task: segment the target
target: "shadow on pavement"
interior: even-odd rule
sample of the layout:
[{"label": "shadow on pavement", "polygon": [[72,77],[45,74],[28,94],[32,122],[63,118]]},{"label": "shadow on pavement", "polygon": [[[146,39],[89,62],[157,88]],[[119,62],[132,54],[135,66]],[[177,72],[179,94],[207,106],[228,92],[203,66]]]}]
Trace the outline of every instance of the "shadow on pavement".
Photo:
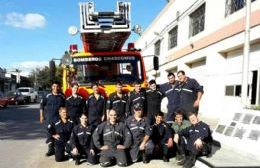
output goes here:
[{"label": "shadow on pavement", "polygon": [[39,122],[39,108],[31,108],[33,107],[26,105],[22,105],[24,106],[8,106],[7,108],[3,109],[0,110],[0,139],[3,140],[7,140],[11,139],[15,140],[34,139],[45,138],[45,130],[41,124]]}]

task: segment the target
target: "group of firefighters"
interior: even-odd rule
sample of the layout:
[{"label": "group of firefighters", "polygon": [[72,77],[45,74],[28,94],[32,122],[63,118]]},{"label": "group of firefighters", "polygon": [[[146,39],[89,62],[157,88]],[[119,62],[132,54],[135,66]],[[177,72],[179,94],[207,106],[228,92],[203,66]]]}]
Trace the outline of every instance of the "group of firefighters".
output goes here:
[{"label": "group of firefighters", "polygon": [[[196,158],[201,155],[209,155],[211,151],[211,147],[212,139],[209,126],[203,122],[199,120],[197,116],[199,103],[203,93],[203,87],[194,79],[187,77],[184,71],[177,72],[178,80],[175,80],[175,76],[172,72],[168,74],[168,82],[158,86],[155,80],[149,81],[149,89],[142,89],[139,82],[133,83],[135,89],[128,93],[124,93],[122,83],[116,82],[116,91],[105,98],[99,91],[99,85],[96,83],[92,84],[93,93],[85,100],[78,93],[78,83],[72,83],[72,95],[65,99],[64,95],[60,92],[59,84],[55,82],[52,85],[52,92],[42,99],[40,105],[40,122],[46,126],[47,130],[47,137],[48,151],[45,156],[55,155],[55,160],[59,162],[68,159],[68,157],[74,158],[76,166],[80,164],[80,159],[85,159],[91,164],[96,164],[99,162],[102,167],[107,167],[111,165],[125,166],[142,160],[144,164],[149,162],[153,157],[157,159],[162,158],[164,162],[169,162],[170,151],[174,151],[176,158],[178,164],[186,168],[191,167],[195,164]],[[161,102],[163,97],[167,97],[168,101],[167,110],[168,108],[167,117],[161,110]]]}]

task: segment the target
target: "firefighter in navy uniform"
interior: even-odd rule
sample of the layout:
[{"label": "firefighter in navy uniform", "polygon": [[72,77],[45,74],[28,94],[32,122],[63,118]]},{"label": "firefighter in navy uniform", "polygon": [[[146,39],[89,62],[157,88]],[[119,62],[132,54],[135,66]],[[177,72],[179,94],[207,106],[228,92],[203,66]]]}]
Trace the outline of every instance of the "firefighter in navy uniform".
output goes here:
[{"label": "firefighter in navy uniform", "polygon": [[81,115],[84,111],[85,102],[81,96],[77,94],[78,88],[79,87],[77,83],[73,83],[72,86],[72,95],[66,99],[65,103],[68,111],[68,116],[71,121],[73,121],[74,125],[78,125],[80,123],[79,119]]},{"label": "firefighter in navy uniform", "polygon": [[98,126],[94,132],[93,137],[93,141],[95,146],[100,150],[101,150],[100,161],[100,165],[103,167],[107,167],[113,164],[112,160],[116,158],[117,165],[123,167],[128,165],[126,153],[126,151],[130,146],[132,141],[132,137],[130,132],[128,128],[126,127],[124,123],[120,122],[117,121],[117,115],[116,111],[112,109],[108,113],[108,120],[102,123]]},{"label": "firefighter in navy uniform", "polygon": [[[135,104],[139,104],[143,107],[146,107],[146,98],[145,93],[141,87],[141,83],[139,81],[135,81],[133,84],[134,86],[134,90],[130,92],[129,93],[129,97],[127,102],[126,111],[129,117],[130,116],[134,114],[134,110],[133,108]],[[143,109],[144,111],[142,112],[146,112],[145,109]]]},{"label": "firefighter in navy uniform", "polygon": [[166,120],[166,121],[168,124],[172,124],[175,112],[179,107],[179,100],[180,102],[179,94],[177,86],[178,86],[178,81],[175,80],[175,75],[173,73],[169,73],[168,76],[168,80],[170,81],[164,84],[160,85],[160,89],[161,93],[163,93],[164,96],[167,97],[168,101],[167,109],[168,109]]},{"label": "firefighter in navy uniform", "polygon": [[155,122],[153,126],[152,127],[153,132],[152,137],[152,139],[155,145],[155,154],[160,157],[162,155],[164,163],[165,162],[169,162],[169,158],[168,151],[169,153],[169,148],[173,147],[173,131],[169,125],[163,121],[164,114],[161,112],[157,112],[159,113],[155,114]]},{"label": "firefighter in navy uniform", "polygon": [[191,126],[184,129],[179,132],[174,136],[174,140],[175,144],[180,142],[179,140],[180,136],[184,136],[187,140],[187,144],[179,144],[182,145],[186,145],[182,148],[188,149],[184,157],[184,162],[182,163],[184,168],[190,168],[195,164],[197,156],[207,156],[211,153],[211,149],[213,140],[209,126],[205,123],[199,120],[196,113],[189,112],[188,115],[189,121],[191,122]]},{"label": "firefighter in navy uniform", "polygon": [[155,119],[155,114],[161,111],[161,107],[162,93],[157,89],[156,82],[155,80],[150,80],[149,83],[149,88],[150,89],[146,90],[146,101],[147,106],[146,108],[147,112],[147,116],[148,124],[151,125],[154,123]]},{"label": "firefighter in navy uniform", "polygon": [[117,82],[116,87],[116,92],[112,93],[109,97],[107,101],[107,112],[109,112],[109,110],[114,109],[117,113],[117,117],[118,121],[123,122],[124,122],[127,116],[126,109],[126,104],[128,99],[128,95],[122,90],[122,84],[121,82]]},{"label": "firefighter in navy uniform", "polygon": [[182,71],[178,71],[177,75],[179,80],[179,86],[178,86],[180,97],[180,109],[181,107],[184,111],[185,118],[188,118],[188,113],[191,112],[198,112],[199,104],[203,94],[203,87],[194,79],[190,78],[186,76],[184,71],[180,70]]},{"label": "firefighter in navy uniform", "polygon": [[[58,82],[54,82],[51,87],[52,89],[51,93],[46,95],[47,96],[43,98],[40,103],[40,123],[45,125],[45,126],[48,131],[47,127],[50,124],[59,120],[59,108],[65,106],[65,98],[64,96],[60,91],[59,83]],[[46,156],[50,156],[54,154],[54,142],[53,138],[47,138],[46,142],[48,145],[48,151],[46,154]],[[47,137],[50,137],[48,132],[47,130]]]},{"label": "firefighter in navy uniform", "polygon": [[49,137],[54,139],[55,151],[55,159],[58,163],[59,162],[66,160],[65,153],[65,148],[68,144],[73,128],[73,122],[68,119],[67,113],[68,113],[66,108],[65,107],[61,107],[59,110],[59,112],[60,120],[54,123],[48,125],[48,132],[51,137]]},{"label": "firefighter in navy uniform", "polygon": [[92,135],[94,131],[94,127],[93,127],[88,124],[88,120],[87,116],[83,113],[80,118],[80,124],[75,126],[73,129],[70,140],[71,147],[72,149],[71,153],[73,157],[75,160],[75,165],[79,165],[80,164],[80,160],[84,155],[87,160],[88,163],[92,164],[96,164],[97,162],[96,152],[94,146],[94,144],[92,140]]},{"label": "firefighter in navy uniform", "polygon": [[132,134],[133,138],[133,143],[131,147],[130,148],[130,154],[132,161],[133,162],[137,162],[139,159],[141,155],[142,157],[143,163],[148,164],[152,156],[154,148],[154,144],[150,138],[152,134],[152,130],[150,126],[147,122],[147,119],[142,116],[143,111],[143,107],[139,104],[135,104],[134,107],[134,115],[129,117],[126,121],[127,126],[130,130]]},{"label": "firefighter in navy uniform", "polygon": [[99,93],[99,87],[97,83],[93,83],[95,84],[92,84],[93,93],[87,98],[86,103],[86,111],[89,122],[90,125],[96,127],[103,121],[105,120],[106,105],[106,101],[104,97]]}]

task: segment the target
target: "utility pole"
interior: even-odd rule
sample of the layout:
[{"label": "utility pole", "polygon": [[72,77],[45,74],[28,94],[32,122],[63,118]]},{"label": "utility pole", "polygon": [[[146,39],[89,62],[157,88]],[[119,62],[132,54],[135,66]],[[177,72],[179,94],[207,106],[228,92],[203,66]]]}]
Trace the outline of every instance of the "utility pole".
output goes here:
[{"label": "utility pole", "polygon": [[242,104],[243,108],[245,108],[247,105],[247,97],[248,83],[249,65],[250,47],[250,24],[251,6],[251,0],[246,0],[246,5],[245,3],[246,8],[245,25],[245,37],[244,48],[244,52],[242,66],[242,94],[241,92]]},{"label": "utility pole", "polygon": [[34,87],[36,90],[37,82],[37,69],[35,67],[34,74]]}]

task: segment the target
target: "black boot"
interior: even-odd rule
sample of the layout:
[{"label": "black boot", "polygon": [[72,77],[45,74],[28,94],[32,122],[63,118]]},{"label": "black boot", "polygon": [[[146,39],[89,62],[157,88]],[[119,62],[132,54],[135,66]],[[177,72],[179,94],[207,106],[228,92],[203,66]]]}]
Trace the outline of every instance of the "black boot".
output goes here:
[{"label": "black boot", "polygon": [[188,156],[183,166],[183,168],[192,168],[195,164],[196,160],[196,156],[195,155],[191,155],[189,156]]},{"label": "black boot", "polygon": [[186,158],[184,154],[180,155],[178,155],[178,159],[176,158],[178,166],[179,165],[184,165],[184,164],[186,160]]},{"label": "black boot", "polygon": [[44,154],[48,157],[51,156],[55,154],[54,143],[50,143],[48,146],[48,150],[46,154]]},{"label": "black boot", "polygon": [[75,165],[79,165],[80,163],[80,161],[79,157],[76,157],[75,160]]},{"label": "black boot", "polygon": [[163,155],[163,161],[165,162],[169,162],[169,159],[167,155]]},{"label": "black boot", "polygon": [[144,164],[148,164],[150,160],[149,161],[149,156],[145,154],[147,153],[143,152],[142,155],[143,162]]}]

